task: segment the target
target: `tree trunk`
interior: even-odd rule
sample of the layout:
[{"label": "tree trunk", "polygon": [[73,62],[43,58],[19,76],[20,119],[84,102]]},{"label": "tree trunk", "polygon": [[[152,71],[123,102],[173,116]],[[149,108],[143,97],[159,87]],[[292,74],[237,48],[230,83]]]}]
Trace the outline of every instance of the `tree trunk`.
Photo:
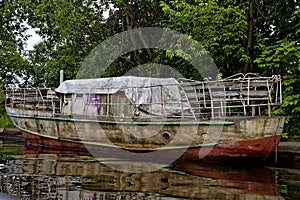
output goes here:
[{"label": "tree trunk", "polygon": [[250,59],[246,61],[244,65],[244,73],[247,74],[245,73],[249,72],[251,62],[253,47],[253,41],[254,23],[253,15],[254,9],[254,2],[253,0],[249,3],[248,20],[248,26],[247,35],[246,50],[246,54],[249,58]]}]

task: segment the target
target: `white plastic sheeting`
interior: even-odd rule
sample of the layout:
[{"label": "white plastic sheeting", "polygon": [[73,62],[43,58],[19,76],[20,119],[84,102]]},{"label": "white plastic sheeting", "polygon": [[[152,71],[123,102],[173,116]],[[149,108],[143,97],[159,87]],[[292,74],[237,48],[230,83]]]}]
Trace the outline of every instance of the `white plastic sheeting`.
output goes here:
[{"label": "white plastic sheeting", "polygon": [[182,94],[183,90],[180,90],[180,85],[176,79],[172,78],[158,78],[144,77],[124,76],[122,77],[116,77],[93,79],[81,79],[64,81],[56,90],[56,92],[66,94],[114,94],[120,91],[124,92],[136,111],[135,115],[138,116],[140,111],[146,112],[152,115],[157,115],[172,116],[176,115],[181,116],[186,112],[192,111],[189,102],[183,102]]}]

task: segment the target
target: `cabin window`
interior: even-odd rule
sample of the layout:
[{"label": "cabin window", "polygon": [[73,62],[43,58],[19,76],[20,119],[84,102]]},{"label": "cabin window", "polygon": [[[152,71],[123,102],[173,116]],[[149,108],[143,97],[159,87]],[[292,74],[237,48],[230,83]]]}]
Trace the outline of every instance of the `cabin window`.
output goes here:
[{"label": "cabin window", "polygon": [[72,110],[72,94],[68,93],[70,94],[65,94],[64,97],[64,99],[62,107],[62,113],[67,115],[71,115],[72,111],[71,108]]},{"label": "cabin window", "polygon": [[111,95],[107,94],[103,95],[101,95],[99,109],[98,113],[100,114],[98,115],[107,116],[111,115]]},{"label": "cabin window", "polygon": [[84,115],[85,113],[84,104],[85,104],[84,100],[85,101],[82,94],[74,94],[74,96],[72,106],[72,114],[77,115]]},{"label": "cabin window", "polygon": [[70,100],[72,99],[72,94],[65,94],[65,99]]},{"label": "cabin window", "polygon": [[130,106],[130,103],[124,91],[120,91],[112,95],[111,102],[112,107],[111,108],[111,112],[113,116],[123,118],[127,118],[132,116],[131,111],[132,113],[132,110]]},{"label": "cabin window", "polygon": [[100,109],[100,103],[102,98],[101,98],[100,94],[90,94],[86,96],[86,98],[85,105],[86,109],[85,111],[87,115],[97,115],[100,111],[101,107]]}]

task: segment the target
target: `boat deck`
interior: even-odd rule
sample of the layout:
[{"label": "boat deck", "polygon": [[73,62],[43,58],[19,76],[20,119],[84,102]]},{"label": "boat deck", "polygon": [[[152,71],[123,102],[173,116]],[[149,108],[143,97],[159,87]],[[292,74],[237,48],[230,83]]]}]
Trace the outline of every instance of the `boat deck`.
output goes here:
[{"label": "boat deck", "polygon": [[[271,106],[281,105],[282,101],[281,79],[280,76],[262,77],[251,74],[238,74],[225,79],[213,81],[208,80],[198,81],[187,79],[179,79],[178,84],[156,85],[149,86],[142,88],[137,87],[119,88],[114,93],[110,92],[106,94],[88,93],[84,94],[62,94],[58,93],[52,88],[8,88],[6,91],[6,109],[17,109],[31,111],[27,113],[39,116],[44,114],[55,116],[70,116],[100,118],[112,119],[135,120],[135,121],[151,119],[152,121],[166,119],[173,121],[194,119],[195,120],[200,119],[203,121],[211,119],[234,118],[241,116],[260,116],[263,114],[271,115]],[[173,93],[164,94],[164,92],[175,88],[179,95],[176,99],[169,95]],[[132,99],[126,99],[128,91],[131,91]],[[139,100],[134,99],[147,94],[146,98]],[[99,88],[102,90],[112,91],[112,88]]]}]

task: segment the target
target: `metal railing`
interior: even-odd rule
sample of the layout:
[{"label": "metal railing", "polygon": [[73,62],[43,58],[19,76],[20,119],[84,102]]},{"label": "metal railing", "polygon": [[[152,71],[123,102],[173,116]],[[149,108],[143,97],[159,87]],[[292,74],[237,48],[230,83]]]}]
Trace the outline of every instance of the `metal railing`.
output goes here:
[{"label": "metal railing", "polygon": [[[282,103],[281,76],[263,77],[252,74],[238,74],[225,79],[214,81],[205,80],[203,81],[198,81],[187,79],[180,79],[178,84],[157,85],[145,87],[118,88],[118,92],[103,94],[59,94],[60,99],[52,88],[28,88],[6,89],[6,107],[27,110],[34,110],[34,113],[38,115],[40,111],[46,111],[55,115],[81,115],[84,117],[92,116],[103,117],[111,117],[123,119],[132,119],[159,118],[164,117],[178,119],[202,119],[200,118],[214,119],[220,117],[240,115],[249,116],[262,115],[262,108],[266,107],[267,115],[271,116],[271,106],[279,105]],[[172,98],[172,92],[167,93],[165,92],[172,89],[176,90],[177,98]],[[128,97],[128,91],[130,91],[132,96]],[[114,88],[106,88],[108,92]],[[138,99],[145,94],[144,98]]]},{"label": "metal railing", "polygon": [[10,88],[6,88],[6,99],[5,106],[9,108],[15,108],[29,110],[35,110],[37,115],[39,111],[50,111],[54,113],[52,114],[59,112],[60,110],[59,98],[56,96],[55,91],[51,88],[18,88],[14,89]]},{"label": "metal railing", "polygon": [[178,79],[183,86],[185,85],[189,88],[189,92],[192,97],[190,101],[191,105],[195,105],[194,109],[198,109],[201,115],[209,115],[213,118],[218,116],[245,115],[250,115],[255,116],[257,108],[258,115],[262,115],[261,108],[266,106],[269,117],[271,114],[271,106],[281,105],[282,101],[281,76],[275,75],[271,77],[263,77],[252,74],[238,74],[233,76],[232,76],[225,79],[213,81],[206,80],[202,81],[196,81],[188,79]]}]

